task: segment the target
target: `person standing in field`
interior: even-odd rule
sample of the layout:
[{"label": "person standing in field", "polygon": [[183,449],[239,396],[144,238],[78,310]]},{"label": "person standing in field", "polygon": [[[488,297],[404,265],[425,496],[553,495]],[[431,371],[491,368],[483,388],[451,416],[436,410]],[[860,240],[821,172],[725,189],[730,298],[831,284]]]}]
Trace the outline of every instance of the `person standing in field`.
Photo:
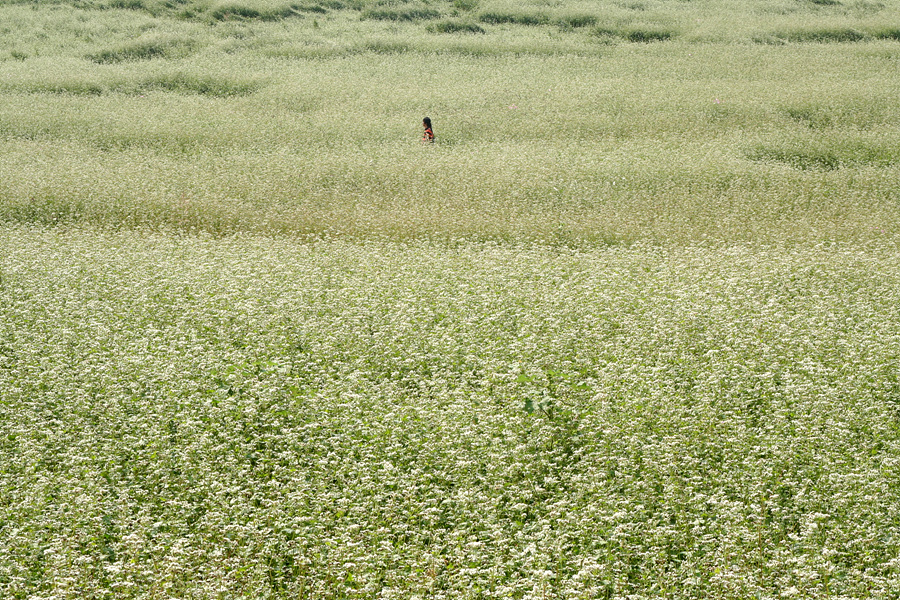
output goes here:
[{"label": "person standing in field", "polygon": [[423,119],[424,132],[423,139],[422,138],[423,143],[434,143],[435,138],[432,126],[431,120],[428,116]]}]

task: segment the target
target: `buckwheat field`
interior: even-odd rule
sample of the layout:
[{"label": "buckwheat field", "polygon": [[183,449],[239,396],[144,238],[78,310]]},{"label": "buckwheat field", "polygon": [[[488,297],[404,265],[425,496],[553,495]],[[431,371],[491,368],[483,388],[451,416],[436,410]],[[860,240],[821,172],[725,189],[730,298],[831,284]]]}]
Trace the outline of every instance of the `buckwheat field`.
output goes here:
[{"label": "buckwheat field", "polygon": [[[896,599],[900,594],[900,4],[894,0],[528,0],[0,0],[0,599],[734,599]],[[423,116],[433,119],[437,143],[421,144]]]}]

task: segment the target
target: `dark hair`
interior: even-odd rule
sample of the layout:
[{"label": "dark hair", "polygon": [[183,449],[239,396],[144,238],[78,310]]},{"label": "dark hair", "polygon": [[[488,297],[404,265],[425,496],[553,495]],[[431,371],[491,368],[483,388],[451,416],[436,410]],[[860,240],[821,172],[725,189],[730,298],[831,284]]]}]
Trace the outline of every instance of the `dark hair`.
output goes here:
[{"label": "dark hair", "polygon": [[428,128],[432,128],[431,118],[430,120],[430,118],[426,116],[423,120],[423,124]]}]

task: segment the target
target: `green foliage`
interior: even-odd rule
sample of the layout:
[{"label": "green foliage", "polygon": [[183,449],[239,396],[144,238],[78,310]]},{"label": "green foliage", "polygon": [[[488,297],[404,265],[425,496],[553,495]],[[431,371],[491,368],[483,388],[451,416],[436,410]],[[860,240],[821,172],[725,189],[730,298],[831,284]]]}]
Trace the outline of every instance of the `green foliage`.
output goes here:
[{"label": "green foliage", "polygon": [[582,14],[569,14],[561,16],[557,18],[557,23],[564,27],[579,28],[592,26],[597,23],[598,19],[594,14]]},{"label": "green foliage", "polygon": [[436,19],[442,16],[440,12],[424,4],[405,4],[398,6],[383,6],[370,8],[363,11],[361,15],[361,19],[389,21],[415,21]]},{"label": "green foliage", "polygon": [[206,96],[223,98],[248,95],[254,92],[259,88],[257,83],[233,77],[220,77],[209,75],[184,72],[173,72],[145,78],[138,82],[136,91],[148,91],[159,90],[179,93],[200,94]]},{"label": "green foliage", "polygon": [[900,153],[892,145],[856,139],[826,140],[810,140],[803,138],[785,143],[757,145],[748,150],[747,155],[751,160],[780,162],[801,170],[817,169],[832,170],[841,168],[868,167],[884,168],[900,163]]},{"label": "green foliage", "polygon": [[244,19],[270,21],[278,20],[298,14],[302,9],[303,5],[297,5],[289,4],[269,6],[258,8],[251,4],[247,4],[239,2],[231,2],[217,5],[214,9],[209,12],[209,17],[217,21],[237,19]]},{"label": "green foliage", "polygon": [[75,5],[84,8],[109,9],[127,10],[143,12],[156,16],[171,15],[183,10],[189,10],[193,6],[204,5],[208,2],[205,0],[96,0],[94,3],[88,0],[84,0]]},{"label": "green foliage", "polygon": [[373,40],[365,42],[361,47],[360,51],[368,53],[392,55],[405,54],[410,52],[411,48],[407,43],[388,40]]},{"label": "green foliage", "polygon": [[638,27],[628,26],[620,28],[611,28],[604,26],[597,26],[592,29],[591,34],[602,39],[617,39],[637,43],[648,43],[666,41],[672,39],[677,36],[677,32],[671,29],[662,27]]},{"label": "green foliage", "polygon": [[777,37],[790,42],[794,42],[805,43],[809,42],[816,43],[841,43],[858,42],[862,40],[866,37],[864,33],[854,28],[840,27],[834,28],[806,28],[780,32],[776,33]]},{"label": "green foliage", "polygon": [[747,156],[750,160],[763,161],[771,161],[784,163],[792,167],[804,170],[811,169],[820,169],[831,170],[840,168],[842,164],[840,157],[830,148],[806,148],[773,146],[758,146],[748,151]]},{"label": "green foliage", "polygon": [[479,20],[482,22],[495,25],[500,24],[510,24],[532,26],[544,25],[550,22],[549,18],[546,14],[534,12],[510,12],[486,11],[479,14]]},{"label": "green foliage", "polygon": [[456,9],[464,11],[473,11],[477,8],[479,3],[478,0],[453,0],[453,5]]},{"label": "green foliage", "polygon": [[140,10],[145,8],[144,0],[111,0],[108,5],[110,8],[114,8],[136,10]]},{"label": "green foliage", "polygon": [[149,60],[157,58],[183,58],[191,54],[195,50],[196,46],[192,40],[177,38],[157,36],[141,39],[112,48],[106,49],[88,56],[93,61],[104,64],[140,60]]},{"label": "green foliage", "polygon": [[658,28],[636,28],[634,29],[628,29],[622,32],[622,37],[631,42],[647,43],[670,40],[677,34],[673,31],[668,29]]},{"label": "green foliage", "polygon": [[793,119],[813,129],[823,129],[834,125],[834,120],[830,112],[818,106],[812,105],[801,106],[791,107],[786,109],[786,113]]},{"label": "green foliage", "polygon": [[882,39],[900,41],[900,27],[877,27],[872,29],[871,34],[875,39]]},{"label": "green foliage", "polygon": [[464,33],[481,34],[486,33],[484,29],[475,23],[451,20],[445,20],[429,24],[427,30],[433,33]]}]

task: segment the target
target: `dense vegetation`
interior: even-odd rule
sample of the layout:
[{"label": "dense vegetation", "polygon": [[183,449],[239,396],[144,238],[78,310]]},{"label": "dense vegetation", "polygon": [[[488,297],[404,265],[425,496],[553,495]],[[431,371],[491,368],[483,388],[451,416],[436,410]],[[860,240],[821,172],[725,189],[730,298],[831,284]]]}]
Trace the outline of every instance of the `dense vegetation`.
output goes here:
[{"label": "dense vegetation", "polygon": [[[896,102],[899,8],[885,3],[729,2],[402,3],[174,2],[98,0],[54,3],[1,3],[0,58],[4,74],[0,86],[0,219],[28,223],[88,222],[113,227],[134,225],[225,233],[242,231],[399,238],[454,237],[564,241],[806,241],[871,239],[897,217],[900,105]],[[423,153],[417,129],[425,113],[433,117],[441,145]]]},{"label": "dense vegetation", "polygon": [[[896,598],[900,593],[900,126],[900,3],[844,0],[680,1],[0,0],[0,598],[76,598]],[[433,118],[439,143],[422,146],[420,121]]]}]

